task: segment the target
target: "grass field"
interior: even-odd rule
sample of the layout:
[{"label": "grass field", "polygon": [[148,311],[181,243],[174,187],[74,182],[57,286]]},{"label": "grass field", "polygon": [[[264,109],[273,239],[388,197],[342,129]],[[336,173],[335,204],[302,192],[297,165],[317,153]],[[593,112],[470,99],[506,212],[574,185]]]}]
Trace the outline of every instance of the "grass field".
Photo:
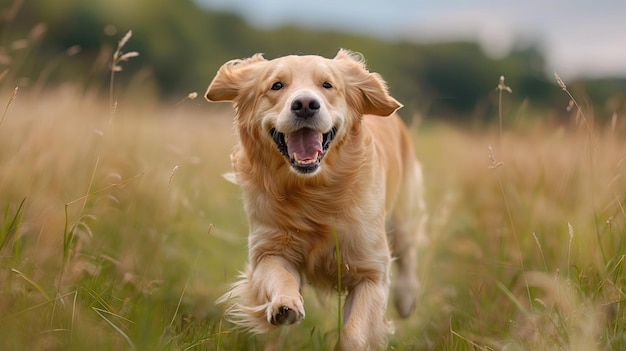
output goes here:
[{"label": "grass field", "polygon": [[[240,332],[222,318],[223,310],[213,303],[245,263],[247,225],[238,189],[220,176],[230,170],[229,155],[233,143],[232,114],[229,105],[210,105],[201,99],[169,103],[125,98],[111,111],[108,96],[87,93],[71,84],[35,95],[19,92],[14,97],[5,85],[0,96],[7,104],[0,125],[0,350],[251,350],[263,348],[261,341]],[[574,108],[569,122],[553,123],[549,117],[518,116],[511,122],[505,114],[505,127],[466,130],[432,122],[414,130],[416,150],[424,166],[430,219],[428,239],[420,249],[420,277],[422,289],[416,313],[409,320],[398,320],[391,309],[389,317],[396,320],[396,334],[390,338],[390,350],[626,350],[626,223],[626,133],[623,119],[609,126],[585,124],[590,118]],[[336,338],[337,301],[319,302],[310,290],[304,291],[308,318],[285,334],[285,350],[328,350]]]}]

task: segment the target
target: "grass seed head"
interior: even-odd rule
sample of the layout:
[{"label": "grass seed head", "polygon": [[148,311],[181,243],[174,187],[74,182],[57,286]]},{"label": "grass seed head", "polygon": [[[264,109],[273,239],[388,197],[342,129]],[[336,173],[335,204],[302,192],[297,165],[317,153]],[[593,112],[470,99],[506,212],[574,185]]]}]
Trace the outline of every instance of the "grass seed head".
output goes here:
[{"label": "grass seed head", "polygon": [[499,83],[496,89],[500,91],[506,91],[510,93],[512,93],[512,89],[508,86],[505,83],[505,78],[502,74],[499,79]]},{"label": "grass seed head", "polygon": [[555,78],[557,82],[557,83],[562,90],[566,91],[567,89],[567,88],[564,82],[561,78],[557,73],[554,73]]}]

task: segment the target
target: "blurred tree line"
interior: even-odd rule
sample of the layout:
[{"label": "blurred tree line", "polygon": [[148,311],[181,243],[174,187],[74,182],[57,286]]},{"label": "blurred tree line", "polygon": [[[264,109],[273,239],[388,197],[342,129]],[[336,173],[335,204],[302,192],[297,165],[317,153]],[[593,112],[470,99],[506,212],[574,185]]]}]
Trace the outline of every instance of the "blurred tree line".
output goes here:
[{"label": "blurred tree line", "polygon": [[[511,113],[522,108],[532,111],[565,111],[568,100],[546,71],[544,58],[538,45],[525,45],[517,47],[501,59],[488,58],[477,43],[468,42],[421,44],[404,41],[386,41],[365,36],[327,31],[314,31],[293,26],[265,29],[252,28],[243,18],[233,13],[213,12],[201,9],[191,0],[14,0],[12,4],[0,5],[0,12],[0,84],[15,80],[25,88],[42,89],[69,81],[82,83],[87,88],[106,89],[111,55],[121,37],[130,29],[134,35],[123,51],[139,51],[140,57],[123,64],[125,72],[119,76],[133,92],[155,94],[163,98],[178,98],[192,91],[202,94],[220,65],[233,58],[244,58],[261,51],[268,58],[291,54],[316,54],[332,57],[340,47],[360,52],[366,57],[370,70],[381,73],[388,82],[392,94],[405,105],[404,115],[409,116],[416,112],[428,117],[483,121],[497,118],[497,87],[500,74],[505,76],[507,85],[513,88],[513,94],[507,94],[507,107]],[[587,108],[594,107],[596,119],[609,119],[614,113],[623,114],[626,80],[608,79],[599,81],[578,81],[568,85],[588,98]]]}]

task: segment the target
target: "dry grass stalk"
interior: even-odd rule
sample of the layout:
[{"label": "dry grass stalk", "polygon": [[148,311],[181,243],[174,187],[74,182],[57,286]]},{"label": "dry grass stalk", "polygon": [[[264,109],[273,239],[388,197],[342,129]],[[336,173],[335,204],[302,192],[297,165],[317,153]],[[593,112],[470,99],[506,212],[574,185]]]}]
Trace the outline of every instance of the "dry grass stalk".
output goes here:
[{"label": "dry grass stalk", "polygon": [[593,126],[588,120],[585,114],[574,97],[568,89],[566,85],[560,76],[556,73],[554,73],[555,78],[557,83],[562,90],[567,94],[570,99],[568,104],[567,111],[570,111],[574,106],[576,109],[576,117],[580,116],[588,132],[589,138],[592,143],[595,149],[599,149],[598,148],[593,139],[593,132],[594,134]]},{"label": "dry grass stalk", "polygon": [[175,165],[170,174],[169,181],[168,180],[168,185],[171,185],[172,182],[177,170],[178,170],[179,166],[180,165]]},{"label": "dry grass stalk", "polygon": [[15,98],[17,94],[18,90],[18,87],[15,87],[12,92],[6,105],[1,119],[0,120],[0,126],[1,126],[6,116],[9,107]]},{"label": "dry grass stalk", "polygon": [[489,153],[489,158],[491,163],[490,166],[487,167],[490,169],[495,169],[503,165],[504,164],[502,161],[498,161],[496,160],[494,150],[491,144],[490,143],[488,147]]},{"label": "dry grass stalk", "polygon": [[132,30],[129,30],[118,42],[117,48],[113,54],[113,58],[110,69],[111,73],[110,74],[109,97],[109,105],[111,109],[110,113],[110,117],[109,126],[110,126],[112,118],[115,112],[113,107],[116,102],[114,102],[114,88],[115,72],[123,71],[120,62],[125,62],[132,58],[139,56],[139,52],[133,51],[126,53],[122,52],[123,47],[126,45],[132,36]]},{"label": "dry grass stalk", "polygon": [[193,100],[197,98],[198,94],[197,92],[192,92],[190,93],[179,101],[176,105],[179,105],[188,100],[192,101]]},{"label": "dry grass stalk", "polygon": [[499,129],[499,134],[500,146],[502,146],[501,144],[503,127],[503,123],[502,98],[502,92],[505,91],[509,93],[512,93],[512,89],[508,86],[505,83],[505,79],[504,75],[500,75],[499,82],[497,88],[496,86],[496,90],[498,90],[498,107]]}]

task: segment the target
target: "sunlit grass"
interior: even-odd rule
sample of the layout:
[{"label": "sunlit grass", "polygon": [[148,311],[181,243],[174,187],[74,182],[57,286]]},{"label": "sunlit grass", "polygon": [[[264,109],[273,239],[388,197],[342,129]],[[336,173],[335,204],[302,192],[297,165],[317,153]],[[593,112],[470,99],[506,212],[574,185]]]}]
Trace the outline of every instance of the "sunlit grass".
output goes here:
[{"label": "sunlit grass", "polygon": [[[181,301],[173,326],[184,320],[201,320],[211,313],[219,322],[219,313],[211,302],[221,293],[220,284],[233,275],[245,255],[245,224],[238,201],[239,191],[219,176],[228,169],[228,156],[232,143],[229,115],[198,112],[195,106],[162,107],[154,106],[126,107],[117,111],[116,120],[107,134],[101,132],[108,124],[108,106],[68,88],[49,92],[45,98],[25,97],[14,101],[0,130],[0,205],[3,209],[0,263],[0,342],[12,349],[39,349],[39,343],[59,345],[63,349],[82,349],[98,343],[106,349],[128,344],[127,338],[139,349],[158,340],[167,324],[160,325],[159,319],[172,320],[177,305],[168,303]],[[179,164],[175,178],[170,171]],[[215,229],[207,233],[212,223]]]},{"label": "sunlit grass", "polygon": [[[624,261],[626,246],[624,223],[626,194],[625,166],[626,148],[621,134],[613,127],[592,129],[586,121],[577,117],[580,111],[572,111],[572,122],[565,125],[557,125],[548,121],[527,120],[509,130],[461,133],[449,128],[442,135],[423,132],[421,138],[438,138],[439,149],[433,149],[430,139],[418,147],[426,161],[427,179],[433,179],[430,196],[435,218],[440,210],[447,215],[445,220],[436,220],[431,245],[424,249],[428,266],[424,274],[428,280],[422,301],[431,299],[442,308],[429,321],[450,325],[449,334],[441,344],[435,339],[429,347],[448,349],[521,349],[544,350],[560,349],[583,350],[620,349],[624,347]],[[501,133],[503,142],[494,148],[495,142]]]},{"label": "sunlit grass", "polygon": [[[110,131],[107,98],[64,87],[47,92],[45,96],[18,95],[9,108],[0,130],[0,207],[3,212],[0,236],[0,349],[103,349],[222,350],[262,348],[262,338],[255,341],[226,322],[213,301],[222,294],[246,261],[246,225],[238,189],[220,176],[230,170],[228,156],[234,142],[230,109],[193,100],[171,105],[126,103],[118,108]],[[416,314],[406,321],[396,319],[396,334],[391,337],[390,348],[402,350],[423,349],[618,349],[626,347],[624,302],[626,241],[624,204],[626,200],[626,147],[623,136],[611,128],[596,128],[590,138],[585,125],[557,125],[533,121],[503,130],[499,145],[500,130],[463,131],[443,125],[426,126],[415,133],[416,150],[424,165],[431,218],[428,243],[421,248],[420,276],[423,287]],[[305,290],[307,319],[284,335],[268,336],[285,338],[285,349],[327,350],[337,336],[336,301],[326,306]]]}]

